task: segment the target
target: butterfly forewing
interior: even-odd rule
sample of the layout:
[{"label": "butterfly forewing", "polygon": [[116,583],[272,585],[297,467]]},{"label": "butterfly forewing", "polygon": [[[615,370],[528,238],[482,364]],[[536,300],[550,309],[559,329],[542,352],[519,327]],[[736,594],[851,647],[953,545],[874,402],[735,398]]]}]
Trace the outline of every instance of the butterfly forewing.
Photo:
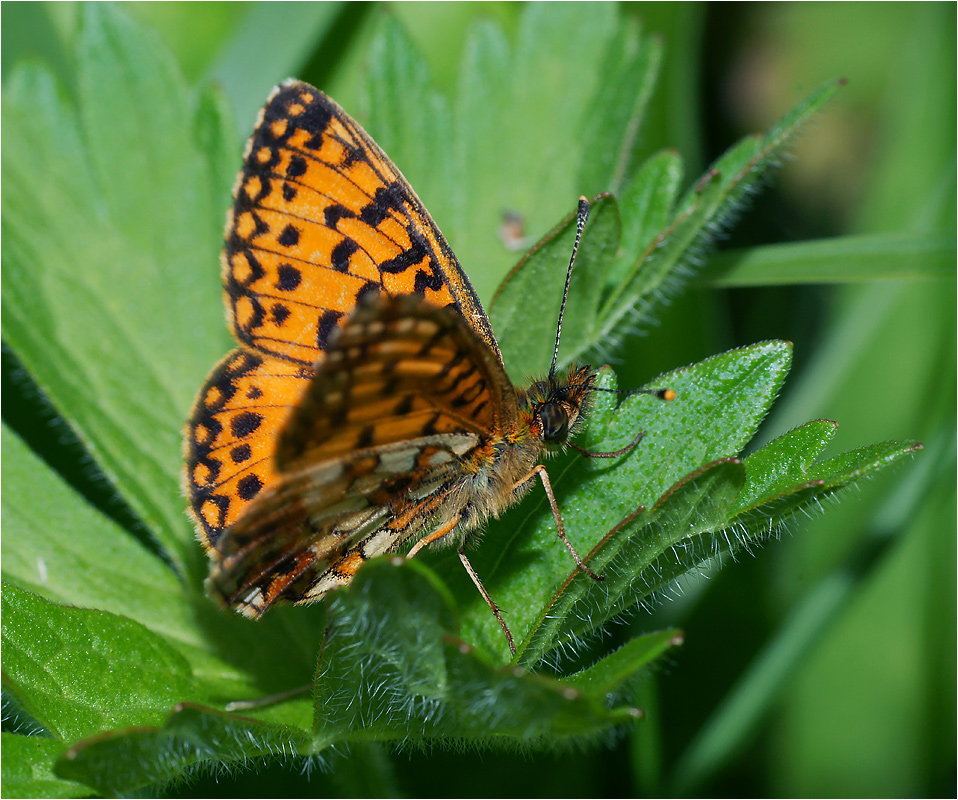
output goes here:
[{"label": "butterfly forewing", "polygon": [[448,246],[411,188],[381,150],[339,106],[317,90],[303,83],[289,82],[278,88],[266,105],[247,150],[228,227],[223,263],[227,300],[235,337],[244,345],[310,365],[324,353],[329,335],[364,295],[382,290],[393,296],[415,293],[438,306],[454,306],[490,346],[495,344],[490,327],[471,286]]},{"label": "butterfly forewing", "polygon": [[275,478],[274,453],[280,431],[292,408],[296,406],[313,373],[312,369],[273,357],[234,350],[215,367],[197,398],[190,421],[185,480],[193,513],[205,545],[214,547],[222,531],[238,519],[242,510]]}]

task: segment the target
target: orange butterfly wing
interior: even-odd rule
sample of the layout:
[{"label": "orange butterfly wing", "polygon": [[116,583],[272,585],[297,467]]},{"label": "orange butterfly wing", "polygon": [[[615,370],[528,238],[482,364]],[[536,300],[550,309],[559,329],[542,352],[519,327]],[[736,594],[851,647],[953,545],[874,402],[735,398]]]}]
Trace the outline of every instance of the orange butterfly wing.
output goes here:
[{"label": "orange butterfly wing", "polygon": [[[219,542],[207,591],[248,616],[258,616],[279,598],[306,603],[347,582],[366,559],[393,550],[420,534],[424,527],[466,517],[474,475],[494,458],[496,432],[515,427],[519,413],[515,394],[499,361],[458,315],[409,297],[381,298],[363,303],[348,319],[282,433],[275,458],[283,477],[263,492]],[[507,478],[505,489],[511,498],[513,484]]]},{"label": "orange butterfly wing", "polygon": [[416,293],[437,306],[455,308],[497,357],[500,353],[483,309],[453,253],[410,186],[378,146],[336,103],[306,83],[288,81],[273,91],[249,140],[229,213],[222,260],[225,300],[231,328],[240,346],[215,367],[198,397],[188,424],[185,484],[203,545],[212,550],[223,531],[239,519],[250,502],[277,478],[272,457],[283,427],[309,383],[315,364],[323,360],[331,332],[342,324],[363,297],[381,292],[394,296]]},{"label": "orange butterfly wing", "polygon": [[438,306],[454,306],[493,350],[499,351],[482,307],[454,255],[410,186],[372,139],[335,102],[306,84],[289,81],[272,94],[250,141],[228,226],[223,268],[227,303],[234,334],[242,345],[310,366],[321,358],[330,332],[366,293],[384,290],[391,297],[416,293]]}]

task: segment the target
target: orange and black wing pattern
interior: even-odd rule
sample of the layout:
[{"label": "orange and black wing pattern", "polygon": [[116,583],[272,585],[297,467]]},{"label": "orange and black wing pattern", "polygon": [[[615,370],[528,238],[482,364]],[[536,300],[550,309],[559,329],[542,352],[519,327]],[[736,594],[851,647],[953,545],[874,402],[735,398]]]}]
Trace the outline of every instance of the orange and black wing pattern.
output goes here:
[{"label": "orange and black wing pattern", "polygon": [[277,477],[274,462],[275,447],[281,430],[291,411],[298,403],[313,374],[313,368],[238,348],[231,352],[214,368],[197,398],[188,425],[186,445],[185,484],[198,533],[205,547],[212,549],[225,529],[234,524],[251,501]]},{"label": "orange and black wing pattern", "polygon": [[239,347],[216,366],[198,396],[188,425],[185,482],[201,540],[212,549],[223,532],[240,518],[248,505],[277,478],[274,454],[282,429],[327,352],[330,336],[365,297],[381,293],[392,297],[415,293],[436,306],[454,308],[497,357],[498,349],[485,313],[453,253],[406,180],[372,139],[335,102],[305,83],[289,81],[276,88],[265,106],[246,150],[227,221],[222,270],[228,318]]},{"label": "orange and black wing pattern", "polygon": [[424,527],[464,520],[471,476],[464,460],[477,472],[494,459],[494,432],[513,427],[518,413],[516,397],[497,358],[459,315],[410,297],[381,297],[363,302],[334,339],[313,380],[282,433],[275,458],[282,477],[266,489],[219,541],[208,587],[209,593],[248,616],[257,617],[278,599],[307,603],[348,582],[367,559],[396,549],[427,532]]},{"label": "orange and black wing pattern", "polygon": [[223,268],[228,310],[235,337],[244,346],[310,366],[322,357],[330,331],[368,294],[382,291],[392,296],[417,294],[436,306],[454,306],[492,349],[498,350],[481,306],[450,248],[407,182],[378,146],[338,105],[314,88],[302,83],[285,83],[271,96],[249,144],[228,226]]}]

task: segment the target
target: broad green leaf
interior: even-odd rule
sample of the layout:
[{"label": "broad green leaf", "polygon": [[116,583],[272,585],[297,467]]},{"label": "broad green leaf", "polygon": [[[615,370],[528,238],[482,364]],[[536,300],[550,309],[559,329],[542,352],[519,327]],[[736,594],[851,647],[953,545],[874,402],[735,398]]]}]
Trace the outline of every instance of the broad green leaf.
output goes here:
[{"label": "broad green leaf", "polygon": [[631,485],[633,495],[620,510],[627,514],[641,504],[650,507],[680,478],[713,461],[740,452],[751,438],[781,389],[791,364],[791,344],[784,342],[770,341],[716,355],[697,364],[668,373],[650,382],[647,388],[656,389],[672,388],[677,396],[673,402],[665,402],[642,394],[624,400],[607,429],[589,437],[588,448],[595,450],[613,450],[628,444],[636,431],[645,429],[645,435],[637,448],[643,455],[641,460],[629,457],[616,467],[616,478],[624,489]]},{"label": "broad green leaf", "polygon": [[[420,195],[450,242],[481,298],[487,299],[516,257],[499,238],[504,213],[517,214],[524,236],[534,241],[574,208],[578,197],[595,185],[601,189],[629,177],[634,167],[631,160],[638,124],[649,88],[658,45],[632,31],[617,34],[614,7],[563,5],[542,9],[531,5],[522,13],[517,42],[512,47],[498,27],[480,22],[471,29],[466,39],[450,130],[447,105],[430,87],[426,65],[394,23],[386,22],[375,41],[368,88],[369,102],[368,128]],[[620,154],[607,165],[580,166],[583,131],[585,127]],[[615,102],[591,105],[595,91],[616,82],[604,69],[613,63],[621,76],[617,96],[628,92],[631,79],[639,82],[625,110]],[[580,171],[605,177],[578,179]],[[606,56],[614,42],[615,53]]]},{"label": "broad green leaf", "polygon": [[207,161],[195,137],[223,141],[209,133],[224,126],[209,119],[218,112],[208,103],[202,104],[203,125],[196,127],[197,102],[154,37],[129,22],[119,10],[94,4],[82,7],[82,24],[77,46],[78,112],[62,97],[48,75],[30,66],[16,72],[3,95],[3,215],[4,251],[3,335],[33,378],[75,430],[105,472],[180,567],[200,564],[179,494],[180,428],[204,374],[229,345],[218,297],[217,255],[228,193],[218,156]]},{"label": "broad green leaf", "polygon": [[78,743],[61,756],[56,766],[57,774],[68,780],[84,783],[101,795],[116,796],[141,794],[147,788],[185,777],[197,764],[246,765],[251,759],[312,753],[318,748],[305,732],[289,726],[270,724],[190,704],[183,704],[176,707],[160,727],[122,729]]},{"label": "broad green leaf", "polygon": [[585,683],[578,688],[510,666],[497,667],[484,655],[457,638],[456,618],[446,589],[421,565],[396,557],[368,563],[345,591],[336,593],[330,603],[330,626],[315,686],[315,726],[323,740],[399,739],[404,741],[443,737],[491,742],[495,739],[526,743],[588,734],[635,718],[635,709],[625,706],[611,708],[606,706],[606,685]]},{"label": "broad green leaf", "polygon": [[3,629],[4,677],[7,689],[13,693],[19,703],[45,728],[66,741],[120,726],[157,724],[176,703],[186,699],[202,699],[202,690],[194,683],[188,662],[162,638],[131,620],[106,612],[58,606],[5,583],[3,587]]},{"label": "broad green leaf", "polygon": [[[194,134],[197,144],[207,164],[209,179],[204,187],[209,193],[209,204],[212,209],[218,209],[229,197],[224,198],[223,187],[231,186],[235,180],[240,161],[232,117],[227,98],[217,87],[206,85],[198,90],[197,106],[194,122]],[[225,208],[222,214],[225,222],[226,214]],[[203,285],[207,285],[210,281],[204,280]]]},{"label": "broad green leaf", "polygon": [[92,792],[89,788],[79,783],[63,779],[54,774],[53,764],[65,748],[63,743],[55,739],[36,736],[24,736],[4,731],[1,736],[4,761],[2,796],[6,798],[27,797],[68,798],[89,796]]}]

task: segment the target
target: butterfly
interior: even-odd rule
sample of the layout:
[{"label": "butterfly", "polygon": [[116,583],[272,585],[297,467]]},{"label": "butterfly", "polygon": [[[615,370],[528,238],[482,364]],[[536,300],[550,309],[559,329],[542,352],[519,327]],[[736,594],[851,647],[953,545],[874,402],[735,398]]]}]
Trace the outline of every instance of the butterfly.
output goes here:
[{"label": "butterfly", "polygon": [[[428,545],[456,547],[462,563],[494,613],[513,652],[515,643],[500,611],[469,562],[466,551],[486,522],[517,502],[538,480],[547,494],[561,538],[581,570],[598,580],[567,539],[542,457],[562,449],[584,419],[590,395],[597,390],[595,369],[579,365],[557,374],[555,354],[549,376],[521,389],[511,384],[487,316],[450,247],[406,180],[370,136],[331,99],[308,84],[288,80],[272,91],[248,143],[227,219],[221,269],[228,320],[238,347],[215,366],[198,395],[187,427],[185,484],[199,537],[212,560],[207,593],[250,618],[258,618],[275,602],[309,603],[348,583],[368,558],[408,548],[409,558]],[[579,200],[576,248],[588,215],[588,202]]]}]

